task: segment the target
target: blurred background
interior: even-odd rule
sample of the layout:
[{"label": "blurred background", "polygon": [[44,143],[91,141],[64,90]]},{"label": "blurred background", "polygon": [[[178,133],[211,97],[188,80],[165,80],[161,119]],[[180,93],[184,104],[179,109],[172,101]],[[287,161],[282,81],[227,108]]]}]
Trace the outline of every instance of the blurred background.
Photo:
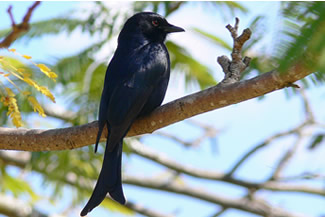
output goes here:
[{"label": "blurred background", "polygon": [[[185,217],[311,216],[325,216],[325,139],[325,88],[323,84],[325,76],[325,2],[150,2],[43,2],[33,11],[29,31],[20,36],[10,47],[21,53],[32,57],[33,62],[45,64],[58,75],[55,82],[45,78],[29,61],[4,49],[0,49],[0,55],[12,64],[28,69],[32,79],[49,88],[57,100],[55,104],[18,79],[11,78],[20,88],[31,93],[42,106],[47,117],[43,118],[38,115],[23,94],[16,93],[24,127],[47,129],[81,125],[96,120],[106,67],[117,45],[117,36],[127,18],[140,11],[155,11],[166,17],[169,22],[184,28],[187,32],[171,35],[166,42],[171,57],[172,71],[170,82],[164,103],[217,84],[223,77],[223,73],[216,61],[217,56],[230,55],[232,47],[232,39],[225,25],[233,25],[237,16],[240,20],[239,33],[246,27],[253,31],[252,37],[245,45],[242,55],[253,58],[250,66],[244,73],[241,79],[248,79],[276,68],[284,72],[291,66],[300,61],[307,61],[316,72],[296,83],[301,87],[276,91],[264,96],[194,117],[159,130],[150,135],[125,139],[123,165],[124,190],[128,200],[127,206],[121,206],[107,198],[100,206],[91,212],[88,216],[170,216]],[[0,216],[78,216],[89,197],[101,166],[104,144],[96,155],[92,146],[66,151],[34,152],[0,151]],[[12,5],[12,14],[16,22],[20,22],[33,2],[8,2],[0,1],[0,42],[11,30],[11,20],[7,10]],[[4,103],[0,103],[0,124],[5,127],[14,127]],[[15,88],[0,74],[1,88]],[[303,56],[306,50],[312,56],[318,56],[317,60]]]}]

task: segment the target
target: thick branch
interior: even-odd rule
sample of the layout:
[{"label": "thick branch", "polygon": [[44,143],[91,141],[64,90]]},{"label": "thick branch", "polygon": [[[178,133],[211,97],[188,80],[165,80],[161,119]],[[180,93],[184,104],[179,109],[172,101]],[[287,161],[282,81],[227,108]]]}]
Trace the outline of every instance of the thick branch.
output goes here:
[{"label": "thick branch", "polygon": [[21,23],[20,24],[16,24],[14,20],[13,16],[11,12],[12,7],[11,5],[8,9],[8,13],[10,17],[12,24],[12,30],[0,43],[0,48],[6,48],[10,46],[22,33],[28,31],[29,29],[29,21],[33,12],[33,11],[40,3],[40,1],[36,1],[28,10],[25,15]]},{"label": "thick branch", "polygon": [[[207,89],[181,98],[164,105],[158,108],[149,115],[140,119],[136,120],[127,136],[133,136],[147,133],[151,133],[156,130],[194,116],[200,114],[241,102],[281,89],[296,81],[301,79],[312,73],[301,63],[299,63],[285,73],[280,73],[276,71],[271,71],[251,79],[223,86],[215,86]],[[48,130],[26,129],[20,129],[0,128],[0,149],[34,151],[44,151],[72,149],[89,145],[94,144],[97,131],[97,121],[80,126]],[[105,134],[101,141],[104,141]]]},{"label": "thick branch", "polygon": [[[149,115],[135,121],[127,136],[133,136],[147,133],[151,133],[156,130],[199,114],[203,113],[251,99],[291,85],[292,83],[305,77],[311,73],[302,62],[298,63],[285,73],[280,73],[276,71],[272,71],[246,81],[237,82],[241,72],[249,65],[249,61],[246,57],[242,60],[240,52],[245,41],[249,39],[251,33],[249,29],[244,30],[241,35],[237,38],[238,23],[239,21],[237,17],[235,27],[227,26],[228,30],[230,31],[234,41],[234,46],[232,54],[232,61],[227,60],[227,64],[219,60],[226,60],[226,57],[218,60],[225,72],[225,79],[218,85],[197,93],[176,100],[158,108]],[[42,151],[72,149],[92,144],[95,142],[95,137],[98,131],[97,122],[92,122],[81,126],[58,129],[45,130],[12,129],[4,128],[0,128],[0,149],[35,151]],[[24,17],[24,22],[29,19],[30,15],[25,19]],[[107,134],[102,136],[107,137]]]}]

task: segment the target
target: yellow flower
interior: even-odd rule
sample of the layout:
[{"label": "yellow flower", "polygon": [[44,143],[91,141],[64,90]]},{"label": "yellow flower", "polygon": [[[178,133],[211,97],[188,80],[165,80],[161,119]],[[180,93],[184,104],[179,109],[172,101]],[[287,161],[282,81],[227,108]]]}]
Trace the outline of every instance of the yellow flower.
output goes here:
[{"label": "yellow flower", "polygon": [[46,96],[52,100],[52,102],[56,103],[55,102],[55,98],[52,94],[47,88],[48,87],[42,86],[38,87],[41,89],[39,91]]},{"label": "yellow flower", "polygon": [[38,112],[40,116],[45,117],[46,117],[46,116],[43,109],[36,99],[35,97],[31,96],[29,96],[28,99],[29,103],[30,102],[34,109],[34,112],[38,111],[36,112]]},{"label": "yellow flower", "polygon": [[14,97],[15,95],[12,91],[11,89],[6,87],[5,89],[9,97]]},{"label": "yellow flower", "polygon": [[20,113],[17,103],[16,99],[14,97],[15,95],[10,88],[6,88],[6,89],[8,96],[4,97],[1,98],[1,101],[5,104],[3,105],[8,106],[8,110],[7,114],[10,118],[11,117],[13,123],[17,128],[21,126],[22,126],[21,114]]},{"label": "yellow flower", "polygon": [[31,59],[33,57],[26,55],[21,55],[26,59]]},{"label": "yellow flower", "polygon": [[39,68],[44,74],[50,78],[55,81],[55,77],[56,79],[57,77],[56,73],[52,72],[46,65],[42,64],[36,64],[37,68],[38,66]]}]

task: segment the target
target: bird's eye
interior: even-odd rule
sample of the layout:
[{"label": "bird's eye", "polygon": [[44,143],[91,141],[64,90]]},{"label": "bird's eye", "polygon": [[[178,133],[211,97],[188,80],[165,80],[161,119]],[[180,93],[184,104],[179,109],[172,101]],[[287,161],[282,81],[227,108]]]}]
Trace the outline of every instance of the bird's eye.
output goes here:
[{"label": "bird's eye", "polygon": [[153,20],[152,23],[154,26],[158,26],[159,24],[158,20]]}]

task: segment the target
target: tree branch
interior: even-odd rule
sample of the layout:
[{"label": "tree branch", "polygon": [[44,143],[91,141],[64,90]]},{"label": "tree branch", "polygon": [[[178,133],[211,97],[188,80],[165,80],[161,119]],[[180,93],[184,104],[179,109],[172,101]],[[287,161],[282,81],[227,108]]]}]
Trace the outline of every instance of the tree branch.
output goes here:
[{"label": "tree branch", "polygon": [[252,200],[245,198],[234,199],[230,198],[206,191],[201,188],[196,188],[187,186],[183,184],[178,184],[175,182],[171,182],[166,183],[160,179],[143,178],[142,176],[141,178],[130,176],[124,176],[123,181],[124,183],[138,186],[148,188],[170,192],[178,194],[186,195],[194,198],[199,199],[220,205],[225,208],[232,208],[252,213],[263,216],[282,217],[301,217],[305,215],[303,215],[285,211],[281,208],[269,205],[266,201],[259,199],[254,199]]},{"label": "tree branch", "polygon": [[[203,191],[201,188],[199,189],[178,184],[170,181],[166,182],[161,180],[153,179],[136,178],[131,176],[126,175],[123,181],[124,183],[133,185],[176,193],[198,198],[210,202],[218,204],[225,208],[233,208],[246,211],[265,216],[265,213],[273,214],[270,216],[284,216],[288,217],[295,216],[300,216],[295,214],[290,214],[279,208],[279,209],[268,204],[264,201],[260,199],[256,199],[250,200],[247,198],[236,199],[224,198],[224,196],[212,194],[212,193]],[[313,193],[319,196],[325,196],[325,192],[322,188],[318,189],[306,186],[301,186],[275,182],[269,182],[261,184],[256,184],[256,187],[251,183],[242,181],[242,183],[248,183],[248,188],[255,187],[258,189],[264,189],[278,191],[285,191],[300,192]],[[0,159],[9,165],[16,165],[21,168],[25,168],[28,160],[19,155],[23,152],[15,153],[15,154],[20,156],[10,155],[7,152],[0,152]],[[73,186],[78,186],[84,189],[91,191],[91,187],[87,185],[81,180],[77,178],[78,176],[73,175],[71,176],[66,176],[62,181]],[[141,208],[141,206],[135,206],[132,204],[126,206],[137,212],[150,216],[166,216],[150,209]],[[40,173],[47,172],[38,169],[37,167],[32,169]],[[135,148],[139,151],[139,146]],[[140,147],[140,152],[144,152],[143,151]],[[180,167],[177,164],[176,167]],[[30,153],[28,153],[30,157]]]},{"label": "tree branch", "polygon": [[127,202],[125,205],[127,207],[132,210],[136,211],[137,213],[150,217],[171,217],[174,215],[166,215],[162,213],[160,213],[156,211],[145,207],[139,204],[136,204],[132,202],[128,201]]},{"label": "tree branch", "polygon": [[8,196],[1,194],[0,195],[0,213],[11,217],[49,217],[53,216],[58,217],[63,217],[63,216],[55,214],[56,215],[47,215],[38,211],[33,209],[32,205],[28,203],[18,199]]},{"label": "tree branch", "polygon": [[254,189],[258,190],[261,189],[273,191],[288,192],[295,192],[306,193],[315,195],[320,196],[325,196],[325,191],[323,188],[311,187],[306,185],[292,184],[269,180],[260,183],[247,181],[229,176],[229,174],[224,173],[220,172],[204,170],[195,168],[187,165],[183,165],[177,162],[162,154],[159,154],[135,140],[127,144],[132,152],[166,167],[179,173],[182,173],[194,177],[211,180],[218,181],[226,182],[232,184],[249,189]]},{"label": "tree branch", "polygon": [[[158,129],[197,115],[220,108],[248,100],[286,87],[287,85],[303,78],[312,73],[301,64],[298,64],[286,73],[280,73],[276,71],[272,71],[256,77],[252,79],[230,84],[226,86],[215,86],[207,89],[181,98],[166,104],[158,108],[148,116],[137,119],[131,128],[127,136],[133,136],[147,133],[151,133]],[[62,128],[48,130],[26,129],[13,129],[0,127],[0,149],[34,151],[43,151],[72,149],[94,144],[96,135],[98,130],[96,121],[87,124],[74,127]],[[107,134],[105,134],[100,141],[104,141]]]},{"label": "tree branch", "polygon": [[[158,108],[146,117],[141,117],[134,122],[127,136],[133,136],[147,133],[151,133],[156,130],[169,125],[200,114],[241,102],[284,88],[312,73],[305,63],[300,62],[289,69],[284,74],[274,70],[248,80],[237,82],[238,76],[247,66],[249,62],[247,59],[242,61],[239,52],[245,40],[249,38],[250,34],[250,30],[244,30],[243,34],[239,37],[233,33],[238,27],[238,19],[234,27],[229,28],[234,40],[234,48],[232,54],[232,61],[228,61],[229,67],[221,66],[228,70],[225,74],[225,78],[227,85],[218,85],[196,93],[186,96],[164,105]],[[98,130],[97,125],[97,121],[84,125],[73,127],[46,130],[28,129],[20,129],[0,128],[0,149],[34,151],[44,151],[72,149],[94,144],[96,135]],[[108,134],[104,133],[100,141],[104,141]],[[227,77],[236,77],[230,80]],[[231,67],[232,63],[235,66]]]},{"label": "tree branch", "polygon": [[23,32],[27,32],[29,29],[29,22],[32,14],[34,10],[40,3],[40,1],[37,1],[33,3],[33,4],[27,11],[21,23],[20,24],[16,24],[14,20],[13,16],[11,12],[12,6],[9,6],[8,10],[7,11],[10,17],[12,24],[12,30],[0,43],[0,48],[8,48]]},{"label": "tree branch", "polygon": [[[21,169],[25,169],[29,162],[31,158],[31,152],[14,152],[16,153],[10,152],[0,151],[0,163],[4,161],[4,164],[9,165],[16,166]],[[128,201],[125,206],[130,209],[136,212],[149,217],[171,217],[171,216],[143,206],[139,204]],[[74,187],[78,186],[79,187],[90,192],[93,190],[92,186],[85,184],[90,182],[84,182],[84,180],[80,180],[80,177],[71,172],[70,174],[63,178],[57,177],[57,179],[65,183]],[[5,214],[9,212],[14,212],[10,208],[7,203],[1,200],[1,193],[0,196],[0,212]],[[47,171],[36,166],[32,170],[45,175]],[[15,205],[13,210],[18,213],[25,210],[17,211],[17,205]],[[112,199],[107,195],[107,201]],[[20,216],[31,216],[29,215],[17,215]],[[11,216],[18,216],[16,215],[8,215]],[[6,213],[5,210],[9,210]],[[42,217],[41,215],[36,217]]]},{"label": "tree branch", "polygon": [[310,125],[309,121],[307,119],[306,121],[302,123],[296,127],[292,129],[288,130],[284,132],[281,132],[271,136],[263,141],[263,142],[255,146],[240,158],[230,171],[228,172],[228,176],[233,176],[233,174],[237,171],[240,166],[244,164],[246,160],[262,148],[266,147],[267,146],[273,142],[273,141],[282,137],[288,136],[291,135],[299,135],[301,132],[305,127]]}]

